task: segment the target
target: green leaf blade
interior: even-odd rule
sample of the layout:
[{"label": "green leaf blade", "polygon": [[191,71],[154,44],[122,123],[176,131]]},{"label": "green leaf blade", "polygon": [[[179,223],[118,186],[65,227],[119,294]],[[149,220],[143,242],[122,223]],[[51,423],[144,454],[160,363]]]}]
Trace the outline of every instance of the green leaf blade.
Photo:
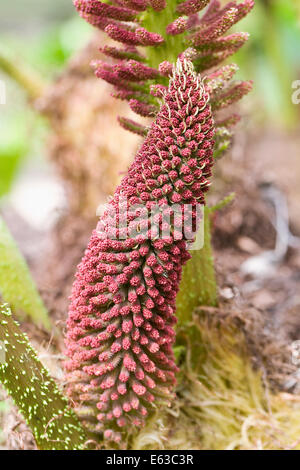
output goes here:
[{"label": "green leaf blade", "polygon": [[44,328],[48,331],[51,331],[52,327],[50,319],[46,308],[38,292],[26,262],[2,218],[0,216],[0,293],[3,300],[11,305],[14,313],[18,318],[23,319],[25,315],[31,318],[34,323]]}]

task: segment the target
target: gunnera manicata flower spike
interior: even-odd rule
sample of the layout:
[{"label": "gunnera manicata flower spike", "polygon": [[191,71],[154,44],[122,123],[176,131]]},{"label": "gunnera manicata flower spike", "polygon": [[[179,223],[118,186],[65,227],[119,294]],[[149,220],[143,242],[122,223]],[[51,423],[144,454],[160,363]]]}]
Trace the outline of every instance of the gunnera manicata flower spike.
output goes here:
[{"label": "gunnera manicata flower spike", "polygon": [[[82,17],[95,26],[105,31],[110,38],[116,41],[116,46],[103,46],[100,51],[108,57],[110,62],[94,61],[95,72],[98,77],[114,86],[113,96],[118,99],[129,101],[130,109],[140,116],[153,118],[159,110],[159,103],[153,89],[153,85],[167,86],[169,75],[169,67],[182,55],[192,61],[196,71],[204,75],[211,73],[211,69],[218,66],[242,47],[247,41],[249,37],[248,33],[236,32],[226,35],[229,29],[249,13],[254,5],[254,0],[230,1],[224,5],[218,0],[169,0],[109,0],[104,3],[99,0],[74,0],[74,4]],[[251,87],[251,82],[245,82],[237,87],[226,88],[227,97],[222,102],[222,106],[212,111],[229,106],[249,91]],[[122,127],[140,135],[147,135],[148,127],[122,116],[119,121]],[[218,99],[213,91],[211,95],[212,99]],[[232,90],[232,99],[227,95]]]},{"label": "gunnera manicata flower spike", "polygon": [[[177,369],[172,348],[175,336],[174,326],[176,322],[175,303],[183,266],[190,257],[187,244],[192,225],[196,233],[199,220],[196,216],[198,204],[204,203],[213,161],[214,125],[207,91],[200,77],[194,70],[192,63],[183,58],[178,59],[167,89],[160,89],[162,105],[135,159],[100,219],[97,229],[93,233],[83,259],[79,265],[73,287],[67,325],[66,343],[69,360],[66,364],[67,393],[83,423],[89,430],[116,442],[122,441],[122,432],[128,433],[143,425],[147,416],[160,406],[169,404],[172,399]],[[154,217],[158,228],[154,228],[147,217],[141,217],[141,211],[153,209],[159,207]],[[170,216],[174,204],[185,210]],[[182,230],[182,222],[188,230]],[[167,236],[161,233],[168,229]]]}]

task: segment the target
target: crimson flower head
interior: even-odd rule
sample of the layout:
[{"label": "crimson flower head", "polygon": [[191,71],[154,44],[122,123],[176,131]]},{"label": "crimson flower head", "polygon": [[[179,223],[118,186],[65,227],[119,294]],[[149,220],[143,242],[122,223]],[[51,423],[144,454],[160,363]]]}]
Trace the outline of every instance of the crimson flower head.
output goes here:
[{"label": "crimson flower head", "polygon": [[[208,190],[211,173],[214,139],[214,127],[208,93],[199,75],[195,73],[192,63],[183,58],[177,61],[168,88],[158,87],[155,92],[162,99],[162,105],[135,159],[107,207],[96,229],[93,233],[84,257],[79,265],[73,288],[68,318],[66,343],[69,360],[66,365],[67,373],[68,393],[78,413],[89,430],[100,434],[110,440],[121,441],[123,430],[134,429],[144,424],[146,416],[150,414],[160,405],[170,404],[175,382],[176,365],[172,348],[175,336],[174,327],[176,322],[175,303],[183,266],[190,256],[188,250],[189,230],[182,230],[183,222],[197,229],[196,207],[204,202],[204,193]],[[159,209],[154,215],[155,227],[140,212],[151,211],[154,207]],[[188,210],[170,214],[174,206]]]}]

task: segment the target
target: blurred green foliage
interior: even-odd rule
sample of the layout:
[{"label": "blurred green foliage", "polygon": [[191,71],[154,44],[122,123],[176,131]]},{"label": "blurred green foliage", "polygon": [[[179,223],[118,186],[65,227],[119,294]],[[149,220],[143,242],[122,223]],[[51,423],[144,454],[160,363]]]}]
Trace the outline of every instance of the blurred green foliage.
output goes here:
[{"label": "blurred green foliage", "polygon": [[0,197],[9,191],[11,183],[22,158],[26,153],[28,148],[26,136],[24,135],[22,123],[17,118],[13,123],[8,119],[1,123],[0,134],[1,143],[0,152]]},{"label": "blurred green foliage", "polygon": [[6,82],[6,105],[0,105],[0,198],[10,191],[13,181],[21,165],[25,162],[27,157],[37,157],[39,153],[43,153],[45,131],[46,129],[45,120],[35,113],[28,104],[24,92],[18,88],[18,86],[10,81],[0,73],[0,78]]},{"label": "blurred green foliage", "polygon": [[292,103],[291,99],[292,93],[292,82],[300,77],[300,27],[299,0],[256,0],[256,5],[252,13],[239,25],[245,31],[251,32],[248,44],[234,57],[241,69],[240,76],[254,79],[254,91],[247,99],[252,101],[254,105],[251,114],[262,124],[273,124],[284,127],[291,128],[295,127],[299,124],[300,108]]},{"label": "blurred green foliage", "polygon": [[43,327],[46,331],[51,331],[52,325],[47,310],[39,293],[36,287],[27,264],[3,219],[0,216],[0,289],[1,299],[10,304],[15,316],[22,320],[29,317],[33,324]]},{"label": "blurred green foliage", "polygon": [[[41,2],[37,0],[14,0],[14,2],[1,2],[0,9],[0,51],[19,57],[40,74],[45,81],[49,81],[59,74],[72,54],[84,46],[92,34],[92,27],[80,19],[74,10],[72,0],[51,0],[51,2]],[[45,151],[45,132],[46,122],[35,113],[28,104],[25,94],[16,84],[0,71],[0,80],[5,80],[7,91],[7,105],[0,105],[0,198],[8,193],[18,171],[27,158],[43,158]]]}]

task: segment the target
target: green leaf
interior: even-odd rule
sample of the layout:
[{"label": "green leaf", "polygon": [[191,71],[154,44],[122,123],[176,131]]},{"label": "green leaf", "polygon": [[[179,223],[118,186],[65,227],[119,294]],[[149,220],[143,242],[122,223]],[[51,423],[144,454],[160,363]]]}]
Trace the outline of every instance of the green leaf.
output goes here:
[{"label": "green leaf", "polygon": [[43,327],[50,332],[52,327],[47,310],[39,294],[32,278],[28,267],[25,260],[10,233],[3,219],[0,216],[0,291],[2,299],[11,305],[14,313],[21,319],[28,315],[35,324]]}]

